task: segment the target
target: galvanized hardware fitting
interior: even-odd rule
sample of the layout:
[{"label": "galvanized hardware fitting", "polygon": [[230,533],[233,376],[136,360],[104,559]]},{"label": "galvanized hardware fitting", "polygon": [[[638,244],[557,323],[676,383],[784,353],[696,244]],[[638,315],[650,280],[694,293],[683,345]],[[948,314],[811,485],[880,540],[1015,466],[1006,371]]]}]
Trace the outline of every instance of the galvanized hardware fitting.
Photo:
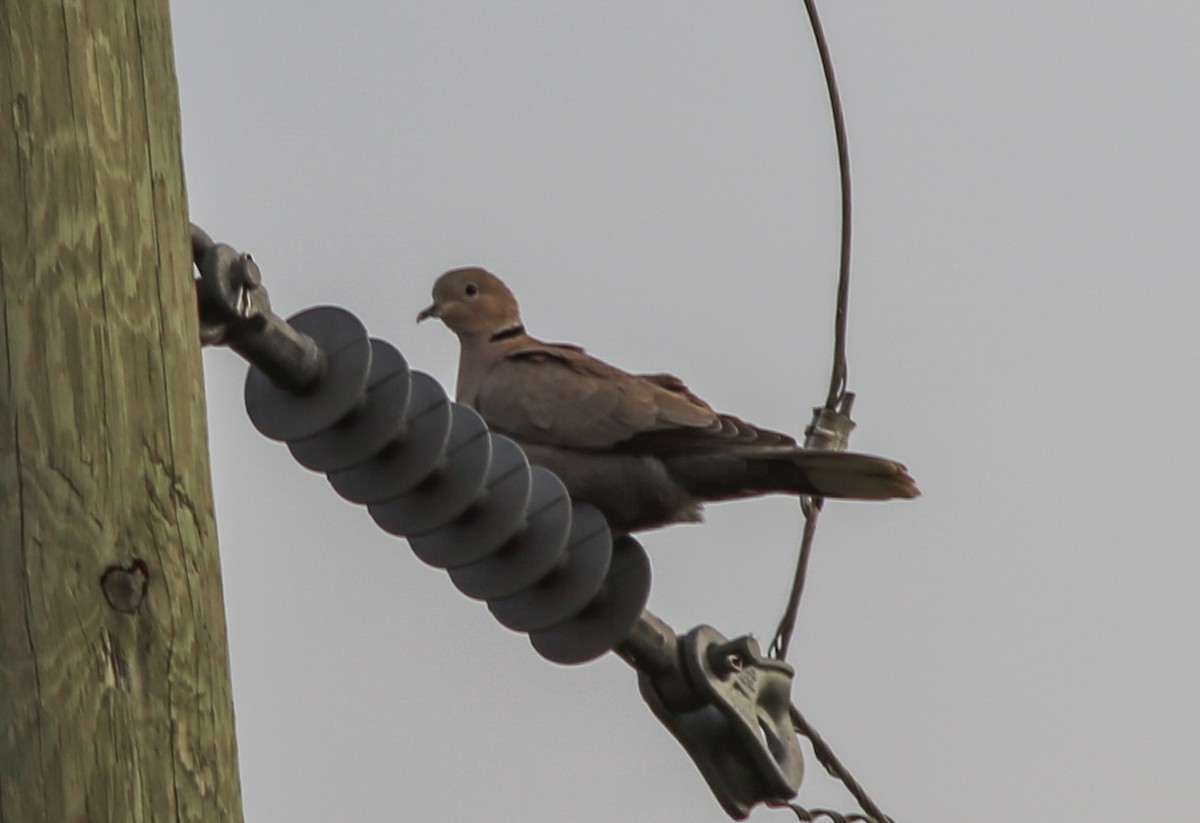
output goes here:
[{"label": "galvanized hardware fitting", "polygon": [[304,391],[321,379],[325,366],[321,351],[310,338],[296,332],[285,322],[271,311],[269,297],[261,282],[260,270],[249,254],[241,254],[228,245],[215,243],[206,232],[192,223],[191,234],[194,264],[201,274],[195,279],[202,345],[227,345],[256,366],[273,382],[294,391]]},{"label": "galvanized hardware fitting", "polygon": [[655,714],[687,750],[725,811],[734,819],[744,819],[757,803],[784,804],[797,794],[804,772],[799,742],[791,720],[790,690],[794,672],[788,664],[761,655],[757,642],[747,635],[729,640],[709,626],[700,626],[681,637],[647,614],[618,651],[639,670],[639,690]]},{"label": "galvanized hardware fitting", "polygon": [[813,420],[805,430],[806,438],[804,444],[805,448],[843,451],[847,448],[850,435],[856,426],[849,416],[855,399],[855,393],[845,391],[836,409],[825,406],[813,408]]}]

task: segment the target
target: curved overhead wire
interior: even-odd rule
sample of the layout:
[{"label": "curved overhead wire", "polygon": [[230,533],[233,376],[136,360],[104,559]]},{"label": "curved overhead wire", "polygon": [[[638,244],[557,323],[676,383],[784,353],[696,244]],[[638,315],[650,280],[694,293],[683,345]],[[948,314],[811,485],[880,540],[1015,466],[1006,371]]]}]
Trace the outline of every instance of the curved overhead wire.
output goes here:
[{"label": "curved overhead wire", "polygon": [[[828,45],[814,0],[803,0],[821,61],[829,99],[839,165],[841,212],[841,230],[833,364],[829,389],[825,404],[826,409],[847,414],[854,395],[847,393],[847,364],[846,345],[850,268],[852,212],[851,183],[848,143],[843,109]],[[785,659],[793,632],[805,582],[816,522],[823,505],[822,497],[802,501],[806,524],[788,603],[770,647],[770,654],[778,659]]]},{"label": "curved overhead wire", "polygon": [[[803,0],[821,60],[829,98],[838,154],[841,196],[841,235],[833,365],[825,410],[848,416],[854,397],[847,389],[847,369],[846,340],[850,266],[852,202],[849,157],[844,115],[828,46],[814,0]],[[891,821],[865,792],[816,731],[793,704],[792,718],[796,731],[809,739],[818,760],[830,774],[842,782],[869,816],[843,815],[824,809],[807,810],[793,804],[786,804],[800,820],[815,820],[823,816],[835,822],[871,820],[875,823],[887,823]],[[823,498],[801,498],[806,522],[788,605],[769,649],[769,655],[781,660],[785,658],[794,629],[818,517],[823,505]]]}]

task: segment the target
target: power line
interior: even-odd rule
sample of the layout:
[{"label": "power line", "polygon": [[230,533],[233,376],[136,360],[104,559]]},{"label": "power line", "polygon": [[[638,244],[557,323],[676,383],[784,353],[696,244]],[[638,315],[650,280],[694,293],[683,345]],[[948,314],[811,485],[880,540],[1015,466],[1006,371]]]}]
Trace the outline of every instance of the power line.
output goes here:
[{"label": "power line", "polygon": [[[853,425],[848,419],[855,395],[846,391],[847,373],[846,339],[850,273],[852,208],[849,154],[844,115],[829,48],[814,0],[804,0],[825,77],[836,141],[840,176],[841,232],[833,364],[829,390],[824,407],[817,409],[813,423],[808,430],[805,445],[809,447],[845,447],[845,439]],[[781,660],[785,659],[792,636],[807,575],[807,568],[818,518],[823,506],[824,498],[802,498],[801,502],[806,522],[788,602],[769,650],[771,655]]]},{"label": "power line", "polygon": [[[829,389],[824,406],[814,410],[814,419],[806,433],[806,448],[844,448],[852,425],[849,416],[855,395],[847,391],[847,363],[846,346],[850,267],[852,212],[850,165],[844,115],[829,48],[814,0],[804,0],[825,77],[838,154],[841,206],[841,233],[833,363]],[[838,823],[845,821],[891,821],[866,793],[817,732],[793,704],[792,718],[796,731],[809,739],[818,760],[830,775],[842,782],[869,816],[845,815],[823,809],[808,810],[794,804],[783,804],[805,822],[825,818]],[[769,649],[769,654],[779,660],[785,659],[794,631],[818,519],[824,503],[824,498],[800,498],[805,524],[788,604]]]}]

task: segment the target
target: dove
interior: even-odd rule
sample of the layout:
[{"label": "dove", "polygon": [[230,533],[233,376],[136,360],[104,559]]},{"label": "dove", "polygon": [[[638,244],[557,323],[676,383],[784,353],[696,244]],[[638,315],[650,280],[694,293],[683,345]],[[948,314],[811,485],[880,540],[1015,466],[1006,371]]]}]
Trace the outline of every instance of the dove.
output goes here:
[{"label": "dove", "polygon": [[433,284],[433,303],[418,314],[417,322],[436,317],[456,334],[461,345],[455,399],[475,409],[493,431],[517,441],[532,464],[544,466],[558,475],[573,498],[591,503],[601,511],[615,535],[678,523],[700,521],[703,504],[775,493],[866,500],[914,498],[920,493],[904,466],[890,459],[857,453],[804,449],[786,434],[763,429],[713,409],[678,378],[668,374],[632,374],[595,358],[576,345],[540,341],[526,332],[515,296],[498,277],[482,268],[470,267],[447,271]]}]

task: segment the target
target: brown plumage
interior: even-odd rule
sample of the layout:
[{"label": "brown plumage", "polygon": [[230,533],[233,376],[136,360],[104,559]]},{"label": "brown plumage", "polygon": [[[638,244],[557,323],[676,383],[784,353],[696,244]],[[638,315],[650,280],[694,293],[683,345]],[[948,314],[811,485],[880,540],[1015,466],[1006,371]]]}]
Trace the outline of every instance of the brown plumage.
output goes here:
[{"label": "brown plumage", "polygon": [[750,497],[774,492],[865,500],[917,497],[919,492],[903,465],[888,459],[855,453],[806,450],[787,435],[759,428],[730,415],[717,413],[671,374],[634,375],[592,357],[579,347],[542,342],[526,334],[515,297],[500,279],[479,267],[447,271],[433,286],[433,304],[418,314],[418,321],[437,316],[458,336],[461,345],[456,399],[476,409],[492,429],[519,442],[532,462],[556,471],[574,497],[593,503],[603,512],[614,532],[621,533],[699,519],[703,502]]}]

